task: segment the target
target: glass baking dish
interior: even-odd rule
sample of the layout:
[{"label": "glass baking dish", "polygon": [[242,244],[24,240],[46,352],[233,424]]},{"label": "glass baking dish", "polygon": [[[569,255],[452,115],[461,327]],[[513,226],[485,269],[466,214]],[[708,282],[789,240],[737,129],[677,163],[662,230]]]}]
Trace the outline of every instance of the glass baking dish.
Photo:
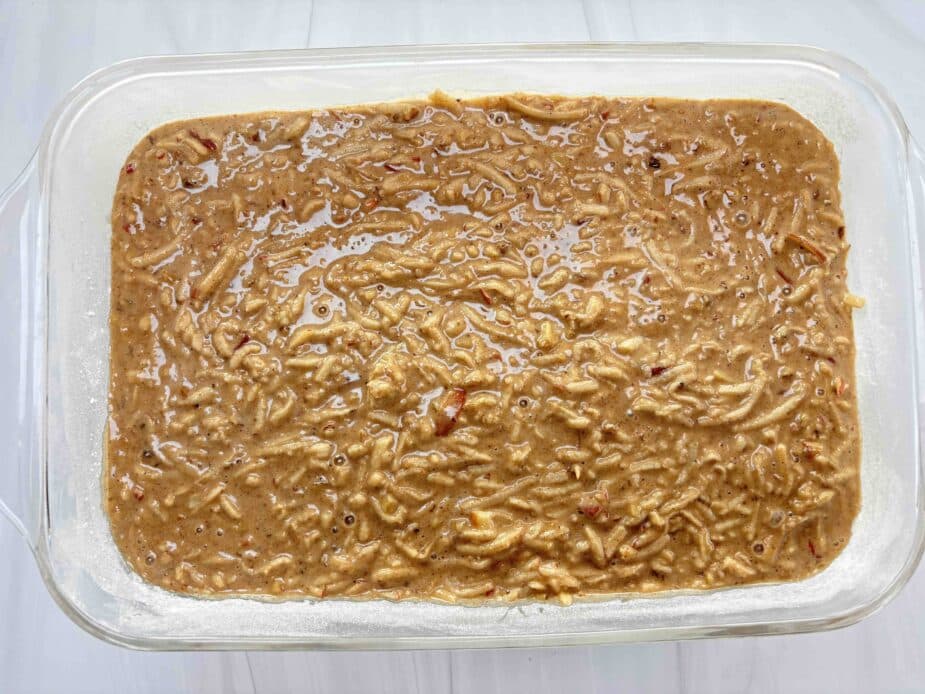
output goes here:
[{"label": "glass baking dish", "polygon": [[[107,641],[147,649],[433,648],[578,644],[811,631],[851,624],[874,611],[897,593],[915,569],[923,548],[922,414],[925,403],[921,234],[925,231],[925,161],[892,101],[862,69],[838,56],[811,48],[761,45],[645,45],[567,44],[373,48],[147,58],[120,63],[93,74],[72,90],[51,117],[34,159],[0,200],[0,277],[6,313],[0,340],[6,359],[0,370],[0,390],[9,393],[0,444],[6,452],[0,468],[0,507],[28,541],[51,595],[77,624]],[[863,504],[848,547],[825,572],[797,583],[578,602],[568,607],[532,603],[470,607],[417,602],[327,600],[275,602],[252,599],[207,600],[169,593],[143,582],[122,560],[111,538],[100,489],[108,378],[109,212],[122,158],[146,131],[166,121],[203,115],[274,109],[296,109],[423,96],[436,88],[467,95],[512,91],[683,97],[750,97],[783,101],[810,118],[834,143],[842,164],[842,195],[853,250],[849,258],[850,286],[869,303],[855,314],[858,386],[863,438],[862,471]]]}]

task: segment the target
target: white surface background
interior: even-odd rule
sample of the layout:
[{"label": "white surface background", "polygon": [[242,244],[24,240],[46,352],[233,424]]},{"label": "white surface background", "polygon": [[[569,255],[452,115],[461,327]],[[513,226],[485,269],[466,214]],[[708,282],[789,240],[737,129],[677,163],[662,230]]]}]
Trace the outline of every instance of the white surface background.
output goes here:
[{"label": "white surface background", "polygon": [[[95,0],[52,1],[0,0],[0,188],[5,187],[29,158],[49,112],[67,90],[89,72],[124,58],[153,54],[408,43],[527,41],[749,41],[806,43],[836,50],[866,67],[894,96],[920,143],[925,143],[925,3],[915,0],[816,2],[809,0],[688,0],[684,1],[526,0],[477,2],[394,0],[293,1]],[[505,692],[668,692],[925,692],[925,568],[921,568],[895,602],[860,624],[837,632],[813,635],[569,649],[392,653],[135,653],[104,644],[82,632],[59,611],[47,593],[23,540],[0,518],[0,693],[53,692],[133,693],[212,692],[378,692]],[[4,283],[12,279],[0,277],[0,310],[5,306]],[[5,411],[0,401],[0,422],[15,421]]]}]

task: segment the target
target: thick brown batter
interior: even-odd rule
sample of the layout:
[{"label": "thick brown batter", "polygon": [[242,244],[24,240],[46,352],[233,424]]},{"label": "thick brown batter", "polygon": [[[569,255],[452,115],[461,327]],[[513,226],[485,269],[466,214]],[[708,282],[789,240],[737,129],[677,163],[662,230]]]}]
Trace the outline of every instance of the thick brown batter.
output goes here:
[{"label": "thick brown batter", "polygon": [[429,101],[310,112],[234,115],[167,124],[153,131],[132,151],[120,175],[112,216],[111,380],[106,485],[113,535],[124,556],[144,578],[167,589],[195,593],[501,600],[697,588],[800,578],[824,568],[846,544],[859,504],[859,436],[854,388],[851,308],[861,304],[845,290],[846,244],[834,148],[814,126],[786,106],[768,102],[508,96],[461,102],[438,93]]}]

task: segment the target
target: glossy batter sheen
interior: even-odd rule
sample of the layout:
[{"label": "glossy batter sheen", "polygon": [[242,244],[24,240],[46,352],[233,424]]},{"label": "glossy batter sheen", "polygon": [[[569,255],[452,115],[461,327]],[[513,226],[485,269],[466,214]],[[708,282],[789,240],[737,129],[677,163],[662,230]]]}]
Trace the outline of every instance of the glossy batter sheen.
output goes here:
[{"label": "glossy batter sheen", "polygon": [[114,537],[129,564],[145,579],[173,591],[212,595],[250,594],[488,600],[557,599],[568,605],[575,596],[800,579],[827,566],[847,542],[859,504],[859,449],[851,310],[863,303],[845,290],[846,239],[838,193],[838,162],[831,145],[812,124],[784,105],[758,101],[564,98],[520,95],[461,102],[438,92],[428,101],[295,113],[262,113],[191,120],[159,126],[133,149],[120,175],[112,215],[111,381],[105,494]]}]

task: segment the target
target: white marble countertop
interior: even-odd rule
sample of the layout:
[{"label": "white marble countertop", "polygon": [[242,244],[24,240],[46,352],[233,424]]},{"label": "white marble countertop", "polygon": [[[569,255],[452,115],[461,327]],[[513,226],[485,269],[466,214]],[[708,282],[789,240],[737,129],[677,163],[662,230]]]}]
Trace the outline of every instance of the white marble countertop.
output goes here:
[{"label": "white marble countertop", "polygon": [[[813,44],[838,51],[867,68],[891,92],[920,142],[925,142],[925,3],[915,0],[813,2],[809,0],[688,0],[684,2],[615,0],[521,0],[478,2],[471,0],[265,0],[257,1],[121,0],[0,0],[0,130],[5,137],[0,166],[0,188],[6,186],[30,157],[48,113],[69,87],[93,70],[124,58],[153,54],[408,43],[593,40],[636,41],[751,41]],[[925,567],[920,569],[896,601],[857,626],[824,634],[645,645],[532,650],[383,653],[135,653],[99,642],[68,621],[47,593],[25,544],[8,523],[0,520],[0,692],[145,692],[445,692],[713,692],[925,692]]]}]

